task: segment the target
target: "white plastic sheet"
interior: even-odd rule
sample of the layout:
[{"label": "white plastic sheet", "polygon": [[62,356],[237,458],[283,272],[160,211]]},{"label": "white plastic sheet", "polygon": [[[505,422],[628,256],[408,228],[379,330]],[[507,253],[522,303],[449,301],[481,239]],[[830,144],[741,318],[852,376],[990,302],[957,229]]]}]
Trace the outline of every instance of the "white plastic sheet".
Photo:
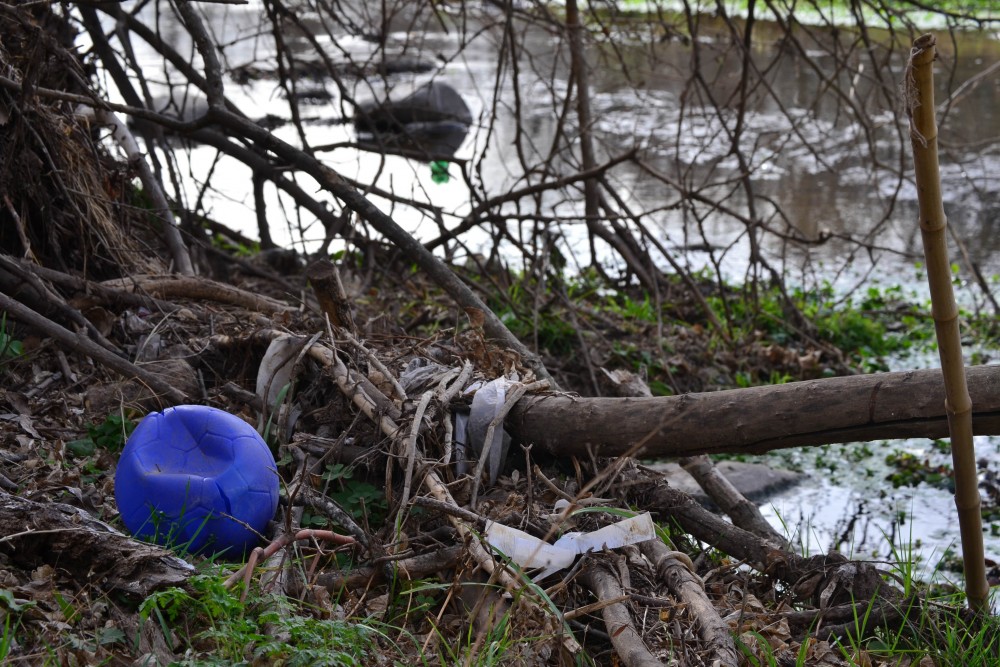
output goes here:
[{"label": "white plastic sheet", "polygon": [[650,514],[646,512],[587,533],[572,532],[562,535],[553,545],[520,530],[491,521],[486,523],[485,538],[489,545],[525,569],[543,568],[541,572],[532,578],[537,582],[552,574],[570,566],[578,555],[592,551],[601,551],[605,549],[615,549],[656,538],[655,527]]},{"label": "white plastic sheet", "polygon": [[[487,446],[486,437],[489,425],[500,412],[506,399],[507,387],[515,382],[505,378],[498,378],[480,386],[472,385],[467,391],[475,389],[468,421],[468,443],[478,456],[482,456]],[[495,483],[506,457],[510,439],[500,424],[494,429],[493,436],[488,448],[486,466],[490,487]]]}]

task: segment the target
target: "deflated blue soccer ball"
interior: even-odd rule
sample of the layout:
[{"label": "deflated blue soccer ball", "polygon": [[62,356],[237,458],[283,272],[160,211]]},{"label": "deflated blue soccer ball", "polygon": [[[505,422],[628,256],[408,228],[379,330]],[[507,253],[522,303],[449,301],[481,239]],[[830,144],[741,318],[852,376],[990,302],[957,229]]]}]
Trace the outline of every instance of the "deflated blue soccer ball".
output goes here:
[{"label": "deflated blue soccer ball", "polygon": [[254,547],[277,509],[279,494],[279,480],[274,458],[264,441],[253,427],[232,414],[208,406],[182,405],[146,415],[129,438],[119,461],[115,477],[115,495],[120,514],[128,530],[138,538],[185,549],[192,553],[221,553],[236,558]]}]

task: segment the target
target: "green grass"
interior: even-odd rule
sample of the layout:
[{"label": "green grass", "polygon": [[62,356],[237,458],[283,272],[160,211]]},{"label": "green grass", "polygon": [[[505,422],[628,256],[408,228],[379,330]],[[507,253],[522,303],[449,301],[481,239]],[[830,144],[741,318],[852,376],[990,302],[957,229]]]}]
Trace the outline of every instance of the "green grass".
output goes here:
[{"label": "green grass", "polygon": [[28,610],[37,606],[37,602],[16,599],[12,591],[5,589],[0,589],[0,613],[3,619],[3,628],[0,637],[0,664],[4,661],[10,654],[22,623],[23,614]]},{"label": "green grass", "polygon": [[[877,623],[873,615],[877,609],[872,601],[858,600],[854,607],[854,617],[845,636],[831,639],[832,647],[847,664],[924,665],[948,666],[955,665],[1000,665],[1000,618],[994,615],[976,616],[968,610],[964,594],[953,585],[928,583],[939,580],[940,569],[948,567],[948,553],[936,562],[929,571],[923,565],[912,535],[900,531],[895,538],[885,533],[889,556],[879,569],[887,573],[886,581],[900,590],[901,599],[895,610],[900,619],[888,624]],[[748,628],[735,638],[737,646],[745,661],[741,664],[769,667],[812,664],[808,658],[814,639],[797,643],[778,633],[772,637],[769,627],[759,631]],[[773,648],[768,638],[776,640],[780,650]],[[803,556],[811,552],[803,541]],[[809,535],[799,535],[797,541],[808,540]],[[791,538],[785,525],[786,538]]]},{"label": "green grass", "polygon": [[215,665],[251,664],[281,664],[291,666],[361,667],[373,663],[368,659],[379,651],[378,632],[364,624],[320,618],[316,610],[281,596],[264,595],[252,590],[245,601],[241,601],[239,586],[232,590],[225,589],[223,573],[210,571],[191,577],[186,588],[170,588],[152,595],[141,604],[140,613],[141,621],[155,623],[169,643],[185,647],[184,658],[176,665],[196,667]]},{"label": "green grass", "polygon": [[[979,617],[970,614],[964,606],[964,596],[956,593],[947,596],[925,597],[900,610],[906,618],[897,628],[879,627],[867,633],[856,631],[836,643],[843,658],[856,665],[862,655],[874,664],[918,664],[923,659],[929,659],[933,665],[1000,665],[1000,618],[992,615]],[[861,604],[855,622],[856,629],[864,627],[872,605]]]}]

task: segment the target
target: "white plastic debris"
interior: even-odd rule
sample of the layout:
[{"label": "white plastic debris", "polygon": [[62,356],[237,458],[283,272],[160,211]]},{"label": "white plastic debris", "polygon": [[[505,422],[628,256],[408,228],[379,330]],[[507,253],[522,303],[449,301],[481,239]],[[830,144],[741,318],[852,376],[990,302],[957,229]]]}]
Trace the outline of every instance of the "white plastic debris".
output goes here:
[{"label": "white plastic debris", "polygon": [[491,521],[487,521],[485,535],[487,543],[521,567],[527,569],[544,569],[532,578],[538,582],[553,573],[569,567],[578,555],[592,551],[601,551],[605,549],[615,549],[656,538],[655,528],[650,514],[646,512],[587,533],[572,532],[564,534],[553,545],[520,530]]},{"label": "white plastic debris", "polygon": [[295,362],[304,342],[301,338],[292,336],[282,336],[271,341],[258,369],[256,391],[267,410],[273,410],[282,391],[291,381]]},{"label": "white plastic debris", "polygon": [[487,542],[495,549],[525,569],[551,568],[553,572],[570,566],[578,554],[575,549],[564,545],[550,544],[521,530],[491,521],[487,521],[485,535]]},{"label": "white plastic debris", "polygon": [[[468,424],[468,443],[479,457],[487,447],[486,438],[489,425],[500,412],[505,402],[507,389],[514,381],[502,377],[478,386],[472,384],[466,392],[475,389]],[[495,485],[509,446],[510,438],[501,425],[494,429],[493,436],[486,455],[489,486]]]},{"label": "white plastic debris", "polygon": [[456,470],[456,474],[460,476],[466,474],[469,466],[466,452],[468,445],[468,426],[469,416],[467,412],[455,411],[455,426],[453,439],[454,447],[453,459]]}]

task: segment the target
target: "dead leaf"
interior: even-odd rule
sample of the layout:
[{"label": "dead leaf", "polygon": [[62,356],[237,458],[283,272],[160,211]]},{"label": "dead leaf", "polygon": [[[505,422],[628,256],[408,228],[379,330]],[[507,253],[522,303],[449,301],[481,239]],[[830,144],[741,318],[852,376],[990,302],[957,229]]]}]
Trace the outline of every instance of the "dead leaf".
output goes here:
[{"label": "dead leaf", "polygon": [[478,330],[482,330],[485,322],[485,314],[483,310],[473,307],[465,307],[464,310],[468,318],[472,328]]}]

